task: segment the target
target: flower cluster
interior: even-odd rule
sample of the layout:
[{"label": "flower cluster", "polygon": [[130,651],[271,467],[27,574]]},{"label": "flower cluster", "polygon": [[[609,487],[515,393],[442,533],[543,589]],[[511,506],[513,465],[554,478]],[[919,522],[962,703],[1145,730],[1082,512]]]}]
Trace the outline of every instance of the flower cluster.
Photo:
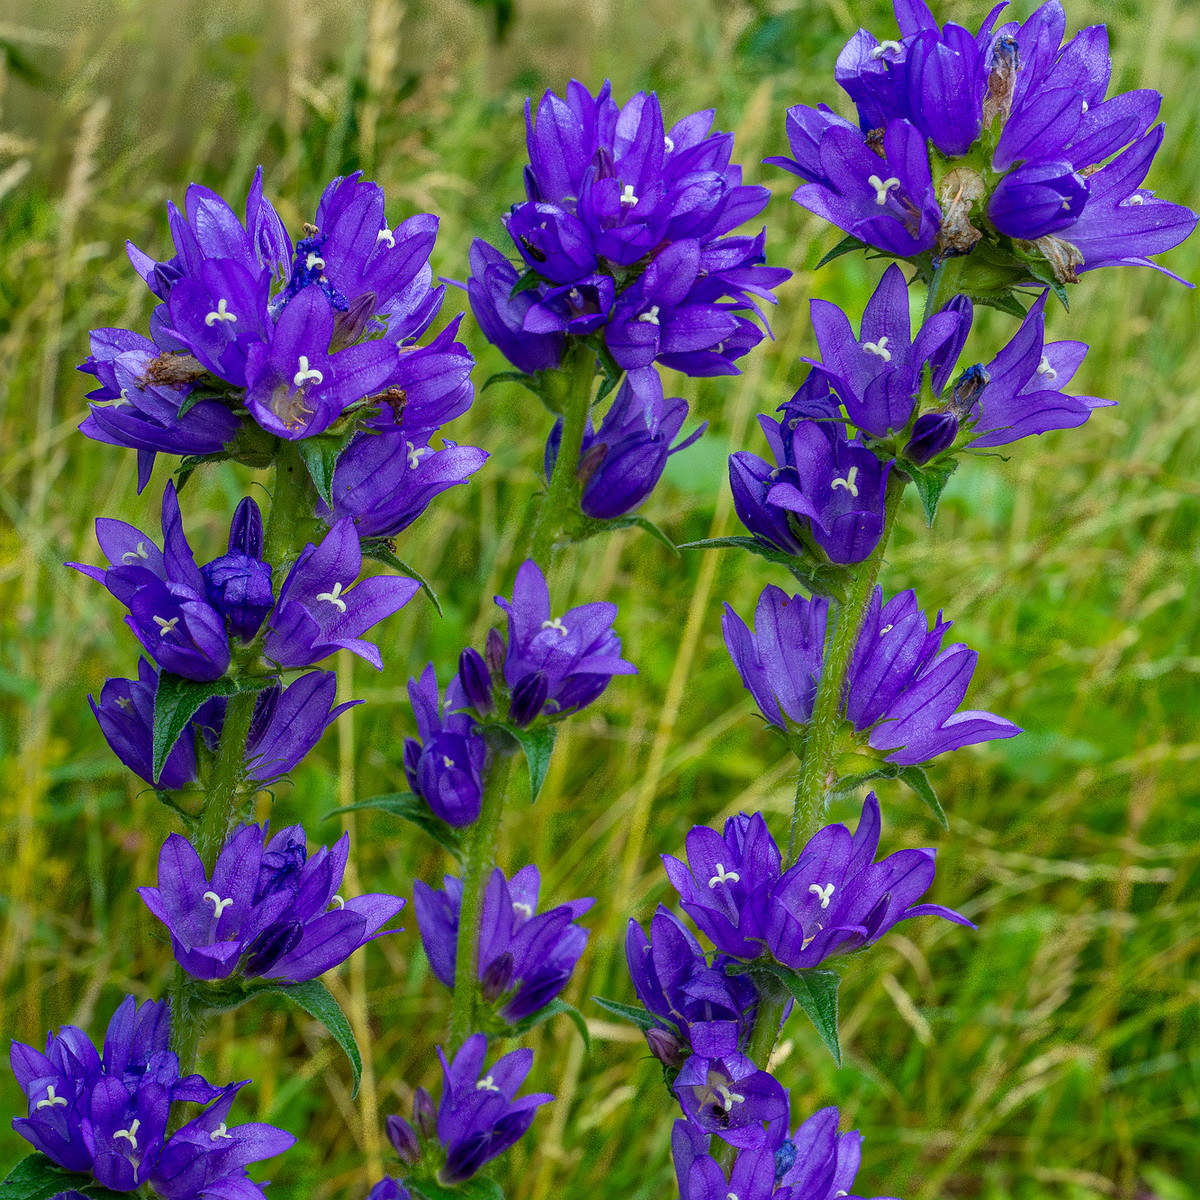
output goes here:
[{"label": "flower cluster", "polygon": [[[170,1015],[167,1003],[147,1001],[140,1006],[129,995],[114,1013],[106,1033],[102,1056],[83,1031],[69,1024],[47,1038],[45,1053],[15,1041],[10,1054],[13,1071],[28,1100],[28,1117],[13,1119],[13,1129],[62,1168],[89,1177],[111,1191],[134,1192],[146,1186],[166,1200],[202,1200],[219,1197],[262,1197],[262,1188],[246,1178],[245,1166],[281,1153],[295,1143],[295,1137],[268,1124],[252,1123],[228,1127],[225,1121],[242,1082],[216,1088],[198,1075],[181,1076],[177,1056],[169,1049]],[[207,1105],[205,1112],[168,1134],[171,1105],[184,1102]],[[64,1188],[76,1181],[64,1177]]]},{"label": "flower cluster", "polygon": [[1023,23],[995,24],[1000,10],[994,8],[977,34],[951,22],[940,28],[923,0],[896,0],[899,37],[880,40],[861,28],[838,55],[836,78],[858,109],[858,127],[823,105],[789,108],[786,127],[793,156],[767,160],[805,179],[794,200],[866,244],[901,258],[971,254],[981,242],[1027,264],[1025,277],[1072,282],[1084,271],[1120,264],[1156,266],[1149,257],[1170,249],[1190,235],[1198,218],[1189,209],[1158,198],[1141,186],[1163,137],[1163,126],[1154,126],[1162,96],[1149,90],[1107,95],[1112,69],[1105,26],[1090,26],[1061,46],[1067,22],[1060,0],[1048,0]]}]

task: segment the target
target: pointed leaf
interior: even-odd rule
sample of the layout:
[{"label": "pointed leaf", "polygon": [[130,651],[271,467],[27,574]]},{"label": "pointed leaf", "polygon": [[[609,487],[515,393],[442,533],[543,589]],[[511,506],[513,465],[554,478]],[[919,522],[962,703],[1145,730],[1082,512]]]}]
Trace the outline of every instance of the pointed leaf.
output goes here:
[{"label": "pointed leaf", "polygon": [[912,477],[922,503],[928,527],[932,527],[944,488],[959,464],[957,459],[950,458],[918,468],[905,463],[904,470]]},{"label": "pointed leaf", "polygon": [[[51,1200],[60,1194],[91,1185],[96,1187],[94,1178],[89,1174],[66,1171],[46,1155],[35,1153],[21,1159],[0,1184],[0,1200]],[[106,1195],[114,1195],[106,1190]]]},{"label": "pointed leaf", "polygon": [[226,450],[204,455],[191,455],[184,457],[176,471],[176,492],[181,492],[197,467],[205,463],[225,461],[235,456]]},{"label": "pointed leaf", "polygon": [[590,1053],[591,1047],[590,1038],[584,1017],[575,1007],[558,998],[554,998],[544,1008],[510,1027],[511,1031],[510,1036],[520,1036],[554,1016],[565,1014],[569,1016],[576,1026],[584,1042],[586,1051]]},{"label": "pointed leaf", "polygon": [[536,393],[536,381],[533,376],[522,372],[514,371],[502,371],[489,376],[480,389],[481,394],[494,384],[500,382],[515,382]]},{"label": "pointed leaf", "polygon": [[332,508],[331,486],[338,461],[358,431],[351,421],[347,428],[334,436],[322,435],[301,439],[296,444],[298,451],[306,466],[317,492],[326,505]]},{"label": "pointed leaf", "polygon": [[865,243],[851,235],[847,235],[819,260],[814,270],[818,270],[825,265],[839,257],[866,248]]},{"label": "pointed leaf", "polygon": [[667,534],[656,524],[645,517],[634,514],[603,523],[615,529],[634,527],[640,528],[665,545],[676,558],[681,558],[680,548],[676,546]]},{"label": "pointed leaf", "polygon": [[317,978],[306,982],[295,984],[268,984],[254,988],[250,994],[269,992],[280,993],[321,1023],[344,1050],[351,1064],[353,1075],[352,1097],[357,1095],[362,1071],[362,1059],[350,1024],[339,1004],[323,983]]},{"label": "pointed leaf", "polygon": [[772,971],[784,984],[799,1006],[809,1018],[840,1068],[842,1063],[837,1014],[837,994],[840,978],[836,971],[821,968],[796,971],[783,968]]},{"label": "pointed leaf", "polygon": [[154,704],[153,733],[153,776],[157,780],[173,748],[194,714],[208,699],[218,696],[231,696],[240,690],[239,681],[231,676],[224,676],[209,682],[194,681],[163,671],[159,677]]},{"label": "pointed leaf", "polygon": [[910,765],[902,768],[897,776],[925,802],[945,831],[949,829],[947,818],[926,773],[920,766]]},{"label": "pointed leaf", "polygon": [[633,1006],[593,996],[593,1001],[603,1009],[623,1020],[631,1022],[644,1032],[652,1028],[672,1024],[656,1016],[640,1006]]},{"label": "pointed leaf", "polygon": [[537,800],[548,770],[556,738],[557,730],[555,726],[548,725],[532,729],[520,729],[509,724],[506,728],[519,743],[528,763],[531,794],[531,803]]},{"label": "pointed leaf", "polygon": [[462,855],[461,838],[459,832],[432,812],[424,800],[410,792],[380,795],[328,812],[326,818],[357,810],[378,809],[416,825],[461,861]]},{"label": "pointed leaf", "polygon": [[521,275],[513,286],[509,298],[511,299],[526,291],[535,289],[548,281],[543,278],[536,269],[530,268]]},{"label": "pointed leaf", "polygon": [[423,576],[407,563],[397,557],[390,539],[376,538],[362,540],[362,550],[363,554],[387,565],[399,573],[417,582],[437,611],[440,617],[444,615],[439,599]]}]

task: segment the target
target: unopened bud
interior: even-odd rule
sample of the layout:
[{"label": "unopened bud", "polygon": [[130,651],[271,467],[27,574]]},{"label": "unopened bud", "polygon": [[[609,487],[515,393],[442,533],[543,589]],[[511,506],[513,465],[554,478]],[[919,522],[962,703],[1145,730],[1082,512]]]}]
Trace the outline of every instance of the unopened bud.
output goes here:
[{"label": "unopened bud", "polygon": [[677,1070],[682,1067],[688,1056],[683,1045],[676,1036],[663,1028],[653,1027],[646,1032],[646,1038],[651,1054],[665,1065]]},{"label": "unopened bud", "polygon": [[955,384],[950,402],[950,409],[960,420],[969,415],[980,394],[990,381],[988,373],[981,364],[975,364],[962,372]]},{"label": "unopened bud", "polygon": [[413,1099],[413,1122],[420,1135],[427,1138],[435,1136],[437,1123],[436,1112],[432,1099],[427,1090],[420,1086],[415,1089]]},{"label": "unopened bud", "polygon": [[545,672],[537,671],[523,677],[513,690],[509,713],[509,719],[520,728],[528,726],[541,712],[548,696],[548,681]]},{"label": "unopened bud", "polygon": [[511,951],[506,951],[487,965],[481,979],[481,991],[485,1002],[492,1004],[508,990],[512,982],[514,970],[514,959]]},{"label": "unopened bud", "polygon": [[484,658],[472,646],[461,651],[458,667],[459,682],[467,702],[479,715],[489,715],[493,710],[491,676]]},{"label": "unopened bud", "polygon": [[490,672],[499,673],[503,671],[507,651],[504,638],[495,627],[489,629],[485,645],[484,658]]},{"label": "unopened bud", "polygon": [[388,1116],[385,1124],[388,1137],[398,1156],[409,1166],[419,1164],[421,1157],[421,1152],[419,1142],[415,1132],[409,1122],[396,1115]]}]

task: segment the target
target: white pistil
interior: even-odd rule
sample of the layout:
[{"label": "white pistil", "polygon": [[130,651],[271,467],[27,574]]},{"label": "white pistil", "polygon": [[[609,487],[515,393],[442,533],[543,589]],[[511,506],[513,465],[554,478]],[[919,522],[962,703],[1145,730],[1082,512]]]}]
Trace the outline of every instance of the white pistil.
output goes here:
[{"label": "white pistil", "polygon": [[208,312],[205,318],[205,322],[206,326],[211,328],[215,322],[236,322],[238,318],[231,312],[227,311],[227,303],[226,299],[220,298],[216,310]]},{"label": "white pistil", "polygon": [[1081,113],[1086,114],[1089,110],[1089,106],[1086,100],[1083,100],[1081,106]]},{"label": "white pistil", "polygon": [[894,176],[884,180],[875,174],[868,177],[867,183],[876,191],[876,204],[882,206],[886,203],[890,189],[900,187],[900,180]]},{"label": "white pistil", "polygon": [[130,1143],[132,1151],[136,1151],[138,1147],[136,1133],[140,1126],[140,1120],[135,1118],[128,1129],[117,1130],[113,1135],[114,1139],[119,1138],[126,1138]]},{"label": "white pistil", "polygon": [[341,598],[343,586],[340,582],[335,582],[332,590],[330,591],[317,594],[316,599],[326,601],[336,606],[341,613],[345,613],[347,610],[346,602]]},{"label": "white pistil", "polygon": [[90,401],[94,407],[120,407],[132,404],[128,397],[126,389],[122,388],[119,396],[111,399],[99,401]]},{"label": "white pistil", "polygon": [[431,452],[431,448],[426,446],[417,447],[411,442],[406,441],[408,465],[410,469],[415,469],[419,466],[420,460],[423,455]]},{"label": "white pistil", "polygon": [[741,1094],[734,1092],[727,1086],[723,1085],[719,1085],[714,1090],[721,1098],[724,1108],[728,1112],[735,1103],[741,1103],[745,1101],[745,1096]]},{"label": "white pistil", "polygon": [[159,616],[155,615],[152,620],[160,627],[160,638],[165,638],[169,633],[173,633],[180,619],[179,617],[175,617],[168,620]]},{"label": "white pistil", "polygon": [[892,51],[899,54],[902,50],[902,46],[899,42],[892,40],[885,40],[872,50],[871,55],[872,59],[877,60],[883,56],[886,51]]},{"label": "white pistil", "polygon": [[1057,370],[1051,365],[1047,356],[1043,354],[1035,372],[1040,376],[1046,376],[1049,380],[1053,381],[1057,379]]},{"label": "white pistil", "polygon": [[392,231],[384,226],[377,235],[377,243],[381,241],[386,241],[388,249],[393,249],[395,245],[395,239]]},{"label": "white pistil", "polygon": [[48,1106],[52,1108],[55,1106],[67,1106],[69,1102],[66,1098],[56,1095],[54,1086],[50,1085],[47,1090],[47,1094],[45,1098],[37,1102],[36,1109],[39,1110]]},{"label": "white pistil", "polygon": [[831,485],[831,491],[841,487],[848,491],[852,497],[858,498],[859,490],[856,484],[856,480],[858,472],[858,466],[852,466],[849,470],[845,478],[835,478]]},{"label": "white pistil", "polygon": [[446,768],[453,768],[455,765],[454,761],[448,756],[443,755],[443,763]]},{"label": "white pistil", "polygon": [[626,184],[621,195],[620,200],[620,205],[636,206],[640,199],[635,195],[631,184]]},{"label": "white pistil", "polygon": [[532,918],[533,914],[533,907],[529,904],[517,901],[512,901],[512,907],[514,911],[522,913],[527,920]]},{"label": "white pistil", "polygon": [[889,624],[880,629],[880,636],[881,636],[889,632],[894,628],[894,624]]},{"label": "white pistil", "polygon": [[210,1132],[210,1141],[215,1141],[220,1139],[233,1140],[233,1135],[227,1132],[227,1127],[225,1123],[221,1122],[216,1130]]},{"label": "white pistil", "polygon": [[481,1079],[476,1082],[476,1089],[490,1091],[499,1092],[500,1088],[494,1083],[492,1075],[490,1074]]},{"label": "white pistil", "polygon": [[668,153],[673,152],[675,145],[672,139],[669,135],[664,135],[664,144],[665,148]]},{"label": "white pistil", "polygon": [[809,886],[809,892],[818,896],[821,902],[819,906],[823,909],[827,909],[829,905],[831,896],[835,889],[835,885],[832,882],[827,884],[823,887],[815,883]]},{"label": "white pistil", "polygon": [[726,1200],[739,1200],[739,1197],[731,1191],[727,1193]]},{"label": "white pistil", "polygon": [[734,871],[726,872],[721,862],[716,863],[716,874],[707,882],[710,889],[720,884],[724,884],[730,882],[740,882],[740,874]]},{"label": "white pistil", "polygon": [[335,904],[339,910],[345,908],[345,901],[339,894],[335,894],[331,899],[331,904]]},{"label": "white pistil", "polygon": [[325,266],[325,261],[316,252],[309,252],[306,259],[306,269],[311,271],[315,268],[319,268],[323,270]]},{"label": "white pistil", "polygon": [[1140,194],[1135,194],[1129,198],[1130,205],[1136,206],[1140,206],[1144,204],[1145,198]]},{"label": "white pistil", "polygon": [[309,367],[308,356],[300,355],[298,361],[299,368],[292,379],[295,387],[302,387],[308,380],[312,380],[319,384],[323,382],[323,375],[321,371]]},{"label": "white pistil", "polygon": [[559,632],[560,636],[567,636],[568,630],[560,617],[555,618],[541,622],[541,629],[553,629]]},{"label": "white pistil", "polygon": [[212,891],[206,891],[201,899],[212,903],[214,907],[214,919],[219,920],[225,908],[230,906],[234,903],[233,898],[226,898],[222,899],[218,894]]},{"label": "white pistil", "polygon": [[659,316],[660,308],[656,305],[652,305],[648,311],[640,314],[637,319],[639,322],[652,324],[656,326],[660,325]]},{"label": "white pistil", "polygon": [[145,541],[139,541],[133,551],[125,552],[120,556],[123,563],[130,562],[135,564],[138,559],[146,560],[149,557]]},{"label": "white pistil", "polygon": [[850,1195],[845,1189],[840,1189],[834,1193],[835,1200],[839,1197],[844,1197]]},{"label": "white pistil", "polygon": [[879,357],[886,363],[891,362],[892,354],[886,347],[890,339],[886,336],[881,336],[877,342],[864,342],[862,346],[863,351]]}]

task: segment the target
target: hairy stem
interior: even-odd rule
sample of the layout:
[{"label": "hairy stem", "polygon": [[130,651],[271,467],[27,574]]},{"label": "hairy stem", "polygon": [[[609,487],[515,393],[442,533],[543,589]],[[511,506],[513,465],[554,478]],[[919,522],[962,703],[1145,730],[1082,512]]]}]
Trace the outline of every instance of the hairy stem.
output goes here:
[{"label": "hairy stem", "polygon": [[829,796],[831,759],[838,722],[838,714],[847,671],[879,573],[908,478],[893,466],[887,486],[884,527],[878,544],[870,557],[861,564],[834,619],[834,626],[827,638],[825,658],[808,728],[802,765],[793,809],[785,868],[794,862],[801,847],[820,826],[825,816]]},{"label": "hairy stem", "polygon": [[570,351],[555,376],[561,390],[556,397],[563,421],[559,448],[548,489],[542,499],[532,533],[531,556],[545,572],[549,567],[556,541],[566,519],[577,505],[580,487],[577,476],[580,454],[590,406],[595,370],[595,353],[588,346],[578,345]]},{"label": "hairy stem", "polygon": [[963,291],[962,284],[964,280],[968,260],[966,256],[952,256],[944,258],[935,269],[927,293],[923,316],[923,322],[927,321],[944,307],[952,299]]},{"label": "hairy stem", "polygon": [[479,994],[478,953],[483,892],[494,865],[496,842],[515,756],[496,753],[484,788],[480,816],[466,831],[463,847],[463,891],[457,936],[455,980],[449,1038],[451,1053],[455,1052],[475,1030],[475,1014]]}]

